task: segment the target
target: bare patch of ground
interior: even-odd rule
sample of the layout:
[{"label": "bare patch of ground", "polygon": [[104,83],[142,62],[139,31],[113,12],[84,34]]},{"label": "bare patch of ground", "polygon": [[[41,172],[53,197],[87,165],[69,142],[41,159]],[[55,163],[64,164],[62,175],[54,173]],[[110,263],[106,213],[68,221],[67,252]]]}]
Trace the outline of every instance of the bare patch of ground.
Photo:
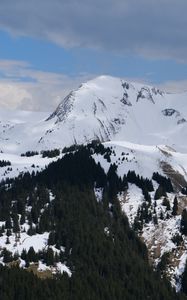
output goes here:
[{"label": "bare patch of ground", "polygon": [[36,262],[35,264],[31,264],[27,270],[30,272],[32,272],[41,279],[43,279],[52,278],[53,276],[52,272],[51,270],[39,271],[38,269],[38,265]]},{"label": "bare patch of ground", "polygon": [[187,186],[187,183],[183,175],[177,171],[173,169],[173,167],[168,163],[164,161],[160,161],[160,166],[166,176],[171,180],[175,190],[178,191],[182,190],[180,189]]}]

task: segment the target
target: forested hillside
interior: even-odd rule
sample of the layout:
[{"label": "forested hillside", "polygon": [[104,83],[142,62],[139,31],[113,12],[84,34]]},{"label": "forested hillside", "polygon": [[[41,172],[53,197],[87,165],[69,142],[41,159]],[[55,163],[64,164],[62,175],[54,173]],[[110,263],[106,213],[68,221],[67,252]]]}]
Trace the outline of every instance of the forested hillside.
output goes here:
[{"label": "forested hillside", "polygon": [[[129,185],[126,176],[122,179],[118,177],[115,165],[111,165],[106,175],[100,164],[95,162],[91,156],[93,145],[85,147],[81,146],[75,151],[66,154],[63,158],[51,164],[42,173],[22,174],[17,178],[2,182],[0,189],[0,235],[6,246],[0,248],[0,257],[2,266],[0,268],[0,299],[6,300],[13,299],[36,299],[94,300],[98,299],[115,300],[125,299],[130,300],[143,300],[148,299],[159,300],[186,299],[183,295],[176,294],[165,278],[161,278],[160,272],[153,271],[148,261],[148,255],[146,247],[139,239],[129,226],[127,218],[122,211],[116,194],[125,191]],[[21,248],[22,237],[27,240],[46,234],[46,243],[44,247],[36,251],[34,245],[26,249]],[[32,274],[33,266],[38,267],[42,265],[46,267],[48,276],[40,280],[40,270]],[[104,146],[100,145],[93,149],[98,152],[105,151],[106,159],[110,149],[104,150]],[[145,187],[151,190],[151,182],[145,180]],[[102,190],[102,197],[95,195]]]}]

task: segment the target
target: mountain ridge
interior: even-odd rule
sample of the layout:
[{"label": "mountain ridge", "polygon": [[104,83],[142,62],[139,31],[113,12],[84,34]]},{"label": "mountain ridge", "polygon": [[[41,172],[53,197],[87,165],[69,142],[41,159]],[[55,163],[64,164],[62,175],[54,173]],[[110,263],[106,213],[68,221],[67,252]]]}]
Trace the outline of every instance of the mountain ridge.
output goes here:
[{"label": "mountain ridge", "polygon": [[[187,97],[187,93],[175,94],[168,94],[159,90],[154,87],[143,85],[139,83],[129,83],[121,79],[105,76],[101,76],[80,86],[76,91],[72,92],[62,101],[54,112],[50,116],[47,121],[55,120],[51,136],[52,140],[58,130],[63,130],[65,136],[68,131],[68,135],[71,140],[70,145],[74,142],[80,143],[89,142],[93,139],[98,139],[103,142],[111,140],[124,140],[136,143],[149,144],[165,144],[171,146],[179,146],[181,143],[177,141],[179,134],[182,130],[187,130],[186,122],[187,108],[184,104]],[[171,141],[176,140],[176,145]],[[43,137],[43,143],[45,143],[45,137]],[[179,99],[181,96],[181,104]]]}]

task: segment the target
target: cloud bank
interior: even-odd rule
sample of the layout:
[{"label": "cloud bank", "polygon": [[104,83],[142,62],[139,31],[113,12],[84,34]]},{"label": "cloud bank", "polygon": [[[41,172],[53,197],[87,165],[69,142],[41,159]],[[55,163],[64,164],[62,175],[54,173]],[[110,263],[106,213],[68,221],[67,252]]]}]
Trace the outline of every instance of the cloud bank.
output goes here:
[{"label": "cloud bank", "polygon": [[82,47],[104,49],[123,54],[133,53],[152,58],[173,58],[187,63],[187,39],[186,35],[187,21],[186,15],[187,7],[187,1],[185,0],[118,0],[57,0],[8,0],[2,0],[0,14],[0,29],[6,30],[15,35],[25,35],[49,40],[58,44],[64,47]]}]

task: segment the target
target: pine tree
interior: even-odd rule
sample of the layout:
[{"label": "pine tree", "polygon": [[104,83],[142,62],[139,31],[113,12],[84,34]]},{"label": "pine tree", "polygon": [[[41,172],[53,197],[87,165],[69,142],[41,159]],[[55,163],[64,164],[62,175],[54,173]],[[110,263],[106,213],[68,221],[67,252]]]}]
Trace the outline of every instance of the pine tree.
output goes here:
[{"label": "pine tree", "polygon": [[136,231],[142,231],[143,227],[143,225],[139,218],[139,216],[137,215],[134,220],[133,229]]},{"label": "pine tree", "polygon": [[165,252],[162,256],[160,260],[160,261],[157,266],[157,270],[162,273],[165,271],[168,264],[169,263],[170,255],[168,252]]},{"label": "pine tree", "polygon": [[21,215],[20,221],[20,225],[23,225],[25,222],[25,214],[24,211]]},{"label": "pine tree", "polygon": [[185,208],[182,213],[181,219],[181,223],[180,228],[182,234],[187,235],[187,211]]},{"label": "pine tree", "polygon": [[3,252],[3,261],[4,263],[8,263],[12,261],[13,260],[12,253],[6,249],[4,249]]},{"label": "pine tree", "polygon": [[27,256],[27,253],[25,249],[23,249],[21,255],[21,259],[26,260]]},{"label": "pine tree", "polygon": [[48,245],[54,245],[55,243],[55,232],[53,231],[51,231],[49,235],[48,241]]},{"label": "pine tree", "polygon": [[53,251],[49,246],[46,253],[46,257],[45,261],[48,266],[52,266],[54,263],[54,252]]},{"label": "pine tree", "polygon": [[160,215],[160,219],[163,220],[164,220],[164,218],[163,211],[161,209]]},{"label": "pine tree", "polygon": [[7,237],[11,236],[11,233],[12,235],[11,229],[7,229],[6,233]]},{"label": "pine tree", "polygon": [[13,232],[15,233],[20,231],[19,222],[19,216],[17,214],[13,214],[12,218],[13,222]]},{"label": "pine tree", "polygon": [[7,235],[6,242],[7,245],[10,244],[10,241],[8,236]]},{"label": "pine tree", "polygon": [[10,216],[10,214],[6,220],[5,225],[6,230],[7,229],[11,229],[12,228],[12,224]]},{"label": "pine tree", "polygon": [[25,267],[28,268],[29,268],[30,264],[29,259],[28,261],[28,256],[25,261]]},{"label": "pine tree", "polygon": [[28,253],[28,258],[29,262],[37,262],[37,253],[36,255],[35,251],[33,247],[30,247]]},{"label": "pine tree", "polygon": [[169,200],[165,197],[163,200],[162,205],[166,207],[166,210],[170,210],[171,209]]},{"label": "pine tree", "polygon": [[154,225],[158,225],[158,220],[157,215],[156,213],[153,217],[153,221]]},{"label": "pine tree", "polygon": [[159,185],[159,186],[156,191],[155,193],[154,200],[158,200],[159,199],[163,196],[167,197],[165,196],[167,196],[164,188],[162,185]]},{"label": "pine tree", "polygon": [[14,261],[17,261],[19,258],[19,253],[17,252],[15,252],[13,258]]},{"label": "pine tree", "polygon": [[175,196],[172,210],[172,215],[175,216],[177,215],[178,209],[178,201],[176,196]]}]

